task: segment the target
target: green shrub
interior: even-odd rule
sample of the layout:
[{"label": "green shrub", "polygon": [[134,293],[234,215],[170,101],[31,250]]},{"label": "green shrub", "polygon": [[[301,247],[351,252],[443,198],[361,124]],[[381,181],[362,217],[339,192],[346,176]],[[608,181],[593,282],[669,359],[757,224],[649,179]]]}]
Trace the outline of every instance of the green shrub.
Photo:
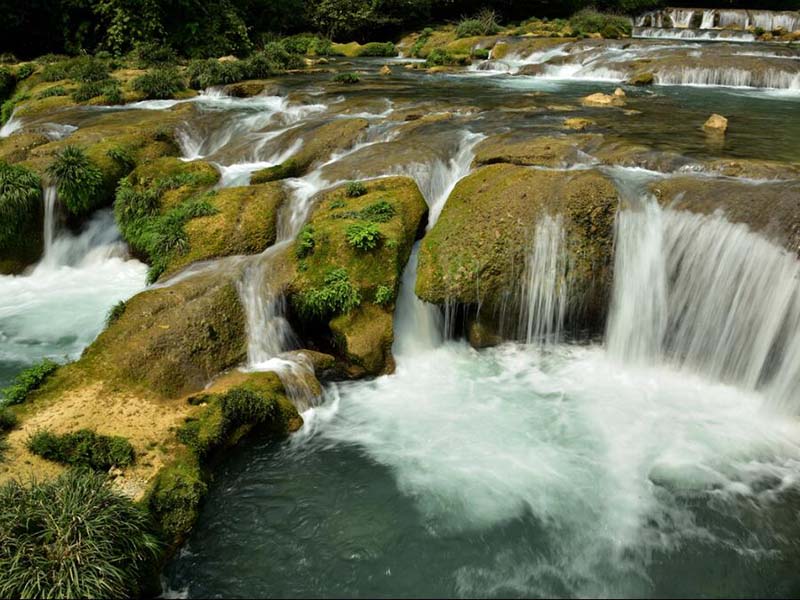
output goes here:
[{"label": "green shrub", "polygon": [[301,259],[313,253],[316,244],[314,230],[310,225],[305,225],[301,230],[298,236],[295,248],[296,258]]},{"label": "green shrub", "polygon": [[105,61],[92,56],[83,56],[74,59],[68,64],[67,73],[70,79],[80,82],[103,81],[109,79],[110,75],[108,66]]},{"label": "green shrub", "polygon": [[368,190],[366,186],[362,182],[356,181],[352,181],[347,183],[346,189],[346,193],[347,197],[353,198],[362,196],[366,194]]},{"label": "green shrub", "polygon": [[121,318],[125,311],[127,307],[127,301],[121,300],[112,307],[109,311],[106,318],[106,326],[109,326]]},{"label": "green shrub", "polygon": [[0,53],[0,64],[16,64],[18,61],[17,57],[13,53],[9,52]]},{"label": "green shrub", "polygon": [[426,27],[421,33],[410,49],[410,57],[418,57],[422,49],[427,43],[434,32],[432,28]]},{"label": "green shrub", "polygon": [[380,223],[384,223],[389,221],[396,215],[396,209],[388,202],[384,200],[380,200],[366,207],[359,212],[359,218],[369,221]]},{"label": "green shrub", "polygon": [[6,433],[16,427],[18,423],[18,419],[15,413],[10,409],[0,405],[0,434]]},{"label": "green shrub", "polygon": [[382,235],[375,224],[367,222],[365,223],[354,223],[348,227],[345,234],[348,244],[358,250],[363,251],[369,251],[374,249],[381,243]]},{"label": "green shrub", "polygon": [[88,429],[82,429],[71,433],[60,435],[44,430],[38,431],[31,436],[27,443],[29,451],[45,459],[71,466],[87,468],[97,471],[106,471],[112,467],[124,467],[133,464],[135,460],[135,452],[129,441],[125,437],[100,435]]},{"label": "green shrub", "polygon": [[33,172],[22,166],[12,165],[0,161],[0,249],[6,249],[20,247],[25,241],[26,232],[40,210],[42,194],[40,178]]},{"label": "green shrub", "polygon": [[37,98],[42,99],[50,97],[63,96],[69,95],[67,91],[64,87],[60,85],[55,85],[57,86],[52,86],[40,92],[37,96]]},{"label": "green shrub", "polygon": [[65,80],[69,78],[69,61],[60,61],[54,62],[45,65],[41,75],[42,80],[46,82],[51,82]]},{"label": "green shrub", "polygon": [[148,42],[141,42],[135,46],[133,53],[132,53],[138,68],[147,68],[168,65],[174,65],[177,61],[177,55],[173,48],[167,44],[153,41]]},{"label": "green shrub", "polygon": [[333,81],[338,83],[347,84],[355,84],[360,82],[360,78],[358,74],[353,72],[344,72],[338,74],[334,76]]},{"label": "green shrub", "polygon": [[152,70],[147,73],[136,78],[132,81],[131,86],[133,89],[142,93],[149,99],[168,99],[173,97],[186,89],[186,84],[182,76],[176,68],[172,67],[160,67]]},{"label": "green shrub", "polygon": [[139,597],[141,581],[151,570],[160,553],[159,540],[151,533],[148,514],[132,502],[111,489],[106,478],[86,471],[70,470],[53,481],[24,483],[10,481],[0,487],[0,570],[0,597],[47,598],[110,598]]},{"label": "green shrub", "polygon": [[1,391],[6,404],[12,405],[19,404],[25,401],[31,393],[40,388],[46,381],[58,368],[58,364],[49,359],[45,359],[24,370],[16,376],[12,384]]},{"label": "green shrub", "polygon": [[122,98],[120,84],[118,80],[111,78],[106,80],[85,82],[72,92],[71,96],[75,102],[85,102],[97,97],[104,96],[118,102],[109,102],[109,104],[117,104]]},{"label": "green shrub", "polygon": [[261,56],[267,61],[274,65],[275,69],[279,71],[293,69],[302,68],[305,64],[302,58],[298,55],[289,53],[279,42],[273,42],[265,45],[262,51],[253,55],[253,57],[257,56]]},{"label": "green shrub", "polygon": [[106,155],[120,165],[125,171],[131,171],[135,166],[135,160],[129,148],[127,147],[118,145],[111,148],[106,152]]},{"label": "green shrub", "polygon": [[330,269],[325,276],[323,287],[309,289],[299,294],[293,299],[300,314],[307,318],[325,319],[338,314],[348,313],[361,304],[361,297],[359,292],[351,283],[346,269],[342,268]]},{"label": "green shrub", "polygon": [[602,13],[592,8],[587,8],[576,13],[570,18],[569,23],[574,33],[584,36],[590,34],[599,33],[606,38],[617,39],[621,37],[630,37],[632,30],[632,26],[629,18],[622,16]]},{"label": "green shrub", "polygon": [[375,293],[375,303],[381,306],[386,306],[391,304],[394,300],[394,293],[393,289],[387,286],[379,285]]},{"label": "green shrub", "polygon": [[370,42],[363,46],[359,51],[359,56],[364,57],[394,57],[398,55],[395,45],[391,42],[382,43],[378,42]]},{"label": "green shrub", "polygon": [[447,66],[463,66],[469,64],[470,60],[468,56],[464,55],[455,55],[445,50],[437,48],[430,52],[426,60],[426,67]]},{"label": "green shrub", "polygon": [[472,58],[480,60],[485,60],[489,59],[490,55],[490,50],[483,48],[475,48],[472,52]]},{"label": "green shrub", "polygon": [[478,36],[493,35],[497,33],[500,29],[497,20],[497,14],[492,10],[488,9],[484,9],[479,14],[472,18],[462,20],[458,25],[456,29],[456,34],[458,38]]},{"label": "green shrub", "polygon": [[78,216],[89,214],[103,203],[104,195],[104,184],[102,172],[89,158],[83,149],[73,145],[67,145],[56,156],[54,161],[47,169],[48,176],[56,183],[59,197],[71,213]]},{"label": "green shrub", "polygon": [[483,35],[483,30],[481,22],[477,19],[464,19],[459,22],[456,30],[456,34],[458,38],[470,37]]},{"label": "green shrub", "polygon": [[279,43],[289,54],[306,55],[327,56],[331,54],[332,45],[331,41],[314,34],[303,33],[281,39]]},{"label": "green shrub", "polygon": [[19,66],[16,71],[16,81],[23,81],[29,77],[35,72],[35,68],[34,64],[30,63],[26,63]]},{"label": "green shrub", "polygon": [[208,59],[206,60],[195,60],[190,63],[187,72],[190,87],[194,89],[205,89],[209,87],[234,83],[240,81],[244,78],[244,72],[241,61],[221,62],[215,59]]}]

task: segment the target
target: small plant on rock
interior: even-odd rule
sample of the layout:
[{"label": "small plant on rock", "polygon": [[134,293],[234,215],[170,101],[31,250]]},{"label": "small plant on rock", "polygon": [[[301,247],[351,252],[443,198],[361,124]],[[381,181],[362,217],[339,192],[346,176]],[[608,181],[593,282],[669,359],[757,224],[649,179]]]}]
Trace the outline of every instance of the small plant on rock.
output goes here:
[{"label": "small plant on rock", "polygon": [[83,149],[73,145],[68,145],[57,155],[53,163],[48,167],[47,172],[57,186],[59,197],[64,203],[69,211],[75,215],[83,215],[91,212],[101,204],[103,197],[103,179],[102,172],[89,158]]},{"label": "small plant on rock", "polygon": [[361,298],[359,291],[351,284],[347,270],[343,268],[331,269],[326,275],[323,287],[310,289],[298,295],[295,299],[296,306],[301,314],[308,318],[325,319],[338,314],[348,313],[361,304]]},{"label": "small plant on rock", "polygon": [[389,287],[384,285],[379,285],[375,293],[375,303],[381,306],[386,306],[391,304],[394,300],[394,293],[393,289]]},{"label": "small plant on rock", "polygon": [[88,468],[97,471],[106,471],[112,467],[122,467],[131,465],[135,460],[135,452],[129,441],[125,437],[101,435],[85,428],[71,433],[60,435],[45,430],[39,431],[32,435],[27,444],[28,449],[33,453],[45,459],[71,466]]},{"label": "small plant on rock", "polygon": [[12,405],[21,403],[25,401],[30,393],[40,388],[46,381],[58,368],[58,364],[48,359],[43,359],[42,361],[24,370],[16,376],[12,384],[1,391],[2,395],[6,403]]},{"label": "small plant on rock", "polygon": [[297,258],[301,259],[313,253],[316,242],[314,229],[309,225],[305,225],[298,235],[295,252]]},{"label": "small plant on rock", "polygon": [[352,181],[347,184],[345,191],[346,195],[351,198],[359,197],[364,195],[368,192],[366,185],[361,182],[357,181]]},{"label": "small plant on rock", "polygon": [[367,222],[365,223],[355,223],[349,226],[346,231],[346,238],[349,245],[358,250],[363,251],[369,251],[378,247],[382,238],[382,235],[374,223]]},{"label": "small plant on rock", "polygon": [[351,85],[352,84],[356,84],[360,82],[360,77],[357,73],[351,72],[344,72],[336,75],[333,79],[334,82],[339,83]]},{"label": "small plant on rock", "polygon": [[21,237],[38,212],[42,194],[40,179],[35,173],[21,166],[10,165],[0,160],[0,249],[10,248],[20,245],[22,241]]}]

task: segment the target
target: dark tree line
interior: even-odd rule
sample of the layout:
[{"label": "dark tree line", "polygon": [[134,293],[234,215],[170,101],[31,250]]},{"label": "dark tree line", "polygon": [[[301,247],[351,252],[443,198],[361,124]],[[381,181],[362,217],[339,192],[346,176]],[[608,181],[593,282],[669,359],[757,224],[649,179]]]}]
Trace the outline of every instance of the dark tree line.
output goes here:
[{"label": "dark tree line", "polygon": [[[631,14],[659,6],[668,0],[0,0],[0,51],[27,58],[47,53],[71,53],[105,51],[115,54],[124,54],[143,41],[171,45],[179,54],[190,57],[217,56],[230,53],[244,55],[274,36],[305,31],[317,32],[336,40],[367,40],[387,39],[414,28],[445,20],[453,21],[487,8],[495,10],[505,22],[532,17],[563,17],[589,5],[601,10]],[[741,0],[719,0],[711,1],[669,2],[679,5],[783,9],[800,9],[800,0],[775,0],[768,2]]]}]

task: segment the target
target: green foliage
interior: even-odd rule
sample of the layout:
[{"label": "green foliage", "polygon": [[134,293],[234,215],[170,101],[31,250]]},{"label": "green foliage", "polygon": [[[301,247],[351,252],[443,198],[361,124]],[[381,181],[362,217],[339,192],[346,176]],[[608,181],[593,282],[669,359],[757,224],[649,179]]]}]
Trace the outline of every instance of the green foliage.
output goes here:
[{"label": "green foliage", "polygon": [[153,488],[148,504],[151,512],[160,524],[164,533],[170,540],[178,541],[187,534],[196,520],[200,503],[207,490],[207,485],[203,482],[201,472],[196,460],[188,462],[177,462],[170,465],[160,471]]},{"label": "green foliage", "polygon": [[375,303],[381,306],[387,306],[391,304],[394,300],[394,293],[393,289],[387,286],[379,285],[375,293]]},{"label": "green foliage", "polygon": [[632,25],[630,19],[622,16],[602,13],[592,8],[587,8],[578,12],[571,17],[569,23],[574,32],[579,35],[587,35],[593,33],[600,33],[604,38],[615,39],[623,37],[630,37],[632,30]]},{"label": "green foliage", "polygon": [[336,75],[333,79],[334,82],[345,84],[355,84],[360,82],[360,78],[358,74],[353,72],[344,72]]},{"label": "green foliage", "polygon": [[89,158],[83,149],[74,145],[67,145],[56,156],[54,161],[47,169],[48,176],[56,183],[59,197],[71,213],[77,216],[88,214],[101,205],[104,199],[104,185],[102,172]]},{"label": "green foliage", "polygon": [[40,179],[35,173],[21,166],[10,165],[0,160],[0,249],[6,249],[20,247],[25,240],[28,228],[33,222],[40,209],[42,193]]},{"label": "green foliage", "polygon": [[359,212],[359,218],[369,221],[380,223],[384,223],[390,221],[396,214],[396,210],[394,206],[385,200],[380,200],[366,207]]},{"label": "green foliage", "polygon": [[67,72],[69,77],[78,82],[84,82],[103,81],[109,79],[110,75],[108,64],[104,61],[92,56],[81,56],[70,61]]},{"label": "green foliage", "polygon": [[205,60],[196,60],[191,62],[188,67],[187,72],[190,87],[199,90],[214,86],[230,84],[240,81],[245,78],[242,66],[237,62],[221,62],[213,58]]},{"label": "green foliage", "polygon": [[369,251],[374,249],[381,243],[382,235],[375,224],[367,222],[365,223],[354,223],[347,228],[345,234],[348,244],[358,250],[363,251]]},{"label": "green foliage", "polygon": [[262,51],[251,56],[250,61],[259,57],[264,61],[272,65],[275,72],[303,67],[305,63],[302,58],[295,54],[289,53],[279,42],[273,42],[265,45]]},{"label": "green foliage", "polygon": [[21,65],[17,68],[15,76],[17,81],[22,81],[26,79],[32,75],[35,71],[35,66],[31,63],[26,63]]},{"label": "green foliage", "polygon": [[362,47],[359,52],[359,56],[364,57],[394,57],[398,55],[398,53],[394,44],[390,42],[383,43],[377,42],[370,42]]},{"label": "green foliage", "polygon": [[475,17],[461,20],[456,29],[456,34],[458,38],[478,36],[493,35],[497,33],[500,29],[497,20],[497,14],[492,10],[487,8],[483,10]]},{"label": "green foliage", "polygon": [[280,40],[280,44],[289,54],[324,56],[329,56],[332,51],[332,45],[331,41],[317,35],[308,33],[304,33],[284,38]]},{"label": "green foliage", "polygon": [[167,44],[153,41],[144,41],[136,45],[132,54],[138,68],[148,68],[175,64],[178,58],[174,49]]},{"label": "green foliage", "polygon": [[419,57],[422,48],[426,45],[433,33],[433,29],[427,26],[421,33],[410,49],[410,57]]},{"label": "green foliage", "polygon": [[463,66],[469,64],[470,60],[468,56],[462,55],[455,55],[443,49],[437,48],[430,52],[426,59],[426,67],[447,66]]},{"label": "green foliage", "polygon": [[489,59],[490,55],[490,50],[483,48],[475,48],[472,52],[472,58],[480,60],[485,60]]},{"label": "green foliage", "polygon": [[347,183],[346,190],[345,190],[347,197],[353,198],[358,197],[365,195],[368,191],[366,187],[362,182],[356,181],[352,181]]},{"label": "green foliage", "polygon": [[70,470],[53,481],[23,484],[14,480],[0,486],[0,586],[0,597],[45,598],[110,598],[139,597],[140,583],[152,567],[161,552],[158,540],[151,532],[147,513],[132,502],[111,489],[105,477],[78,470]]},{"label": "green foliage", "polygon": [[46,430],[41,430],[33,434],[27,442],[29,451],[45,459],[66,465],[91,469],[97,471],[105,472],[112,467],[124,467],[133,464],[135,460],[135,452],[129,441],[125,437],[100,435],[88,429],[82,429],[68,434],[58,435]]},{"label": "green foliage", "polygon": [[120,165],[124,170],[129,171],[135,167],[135,160],[129,148],[122,146],[114,146],[107,151],[106,155]]},{"label": "green foliage", "polygon": [[112,307],[109,311],[106,318],[106,326],[109,326],[118,320],[124,313],[127,307],[127,301],[121,300]]},{"label": "green foliage", "polygon": [[64,87],[60,85],[55,85],[57,86],[52,86],[40,92],[37,96],[37,98],[42,99],[50,97],[64,96],[69,95],[67,91]]},{"label": "green foliage", "polygon": [[112,78],[100,81],[92,81],[83,83],[75,90],[71,93],[72,99],[79,103],[86,102],[97,97],[103,96],[111,99],[108,104],[116,104],[122,101],[121,87],[119,81]]},{"label": "green foliage", "polygon": [[24,370],[16,376],[12,384],[1,391],[5,404],[14,405],[23,403],[28,397],[33,392],[40,388],[46,381],[58,368],[58,364],[49,359],[45,359]]},{"label": "green foliage", "polygon": [[132,81],[131,86],[133,89],[142,93],[149,99],[169,99],[186,89],[186,84],[183,77],[177,69],[173,67],[160,67],[152,70],[147,73],[136,78]]},{"label": "green foliage", "polygon": [[309,319],[315,318],[323,320],[339,314],[348,313],[361,304],[361,297],[358,290],[351,283],[346,269],[342,268],[328,270],[325,276],[323,287],[309,289],[297,295],[294,299],[295,305],[302,316]]},{"label": "green foliage", "polygon": [[59,61],[57,62],[53,62],[46,64],[41,74],[42,80],[46,82],[54,82],[68,79],[70,77],[69,70],[69,61]]},{"label": "green foliage", "polygon": [[10,448],[10,446],[5,438],[6,437],[0,437],[0,463],[5,462],[6,458],[6,454]]},{"label": "green foliage", "polygon": [[310,225],[305,225],[301,230],[298,236],[295,248],[295,254],[298,259],[301,259],[313,253],[316,244],[314,230]]},{"label": "green foliage", "polygon": [[26,92],[19,92],[3,103],[0,112],[0,124],[6,123],[11,117],[17,105],[30,99],[30,94]]},{"label": "green foliage", "polygon": [[6,433],[16,427],[18,423],[18,419],[15,413],[9,407],[0,406],[0,434]]}]

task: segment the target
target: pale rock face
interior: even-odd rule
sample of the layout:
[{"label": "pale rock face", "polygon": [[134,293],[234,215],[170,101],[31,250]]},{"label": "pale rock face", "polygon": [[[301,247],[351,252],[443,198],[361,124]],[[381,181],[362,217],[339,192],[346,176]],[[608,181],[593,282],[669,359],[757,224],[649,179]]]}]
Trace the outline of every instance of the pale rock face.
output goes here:
[{"label": "pale rock face", "polygon": [[712,114],[702,127],[708,132],[722,134],[726,132],[728,125],[728,119],[718,114]]},{"label": "pale rock face", "polygon": [[622,96],[616,94],[605,94],[598,92],[599,93],[591,94],[583,99],[583,104],[588,106],[607,107],[619,107],[624,106],[625,102],[624,97],[624,91]]}]

